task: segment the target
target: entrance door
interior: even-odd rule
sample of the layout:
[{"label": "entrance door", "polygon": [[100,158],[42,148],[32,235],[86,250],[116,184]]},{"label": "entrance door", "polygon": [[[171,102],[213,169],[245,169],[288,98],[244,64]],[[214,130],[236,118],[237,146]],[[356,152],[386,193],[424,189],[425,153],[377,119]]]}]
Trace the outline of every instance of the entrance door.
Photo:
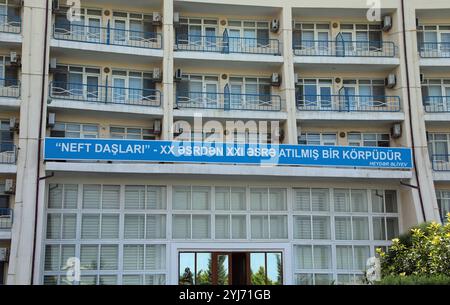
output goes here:
[{"label": "entrance door", "polygon": [[282,254],[279,252],[241,252],[179,252],[179,285],[278,285],[282,284]]}]

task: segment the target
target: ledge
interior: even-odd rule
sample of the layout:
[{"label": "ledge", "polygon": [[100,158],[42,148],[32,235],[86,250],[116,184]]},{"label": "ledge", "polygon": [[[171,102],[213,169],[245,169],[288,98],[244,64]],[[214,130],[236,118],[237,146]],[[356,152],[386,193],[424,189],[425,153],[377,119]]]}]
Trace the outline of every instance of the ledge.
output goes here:
[{"label": "ledge", "polygon": [[201,59],[204,60],[227,61],[255,62],[270,63],[276,63],[283,64],[284,60],[283,56],[279,55],[266,54],[236,53],[230,53],[226,54],[215,52],[209,52],[187,51],[178,51],[174,50],[174,59],[190,59],[197,60]]},{"label": "ledge", "polygon": [[205,109],[195,108],[197,109],[189,108],[182,108],[173,110],[173,117],[194,117],[196,113],[201,113],[203,118],[210,118],[233,119],[242,119],[249,120],[253,119],[257,120],[259,119],[263,120],[267,119],[276,120],[287,120],[287,113],[283,111],[262,111],[240,110],[231,110],[227,111],[218,109]]},{"label": "ledge", "polygon": [[331,111],[305,111],[297,110],[296,116],[298,121],[321,121],[319,120],[328,121],[341,121],[345,120],[352,121],[380,121],[391,122],[404,121],[406,115],[402,112],[345,112]]},{"label": "ledge", "polygon": [[13,164],[0,164],[0,173],[3,174],[16,174],[17,172],[17,165]]},{"label": "ledge", "polygon": [[0,229],[0,240],[10,240],[12,236],[11,231],[11,229],[5,230],[7,229]]},{"label": "ledge", "polygon": [[370,66],[372,65],[388,67],[392,67],[400,65],[400,59],[396,57],[346,57],[324,56],[300,56],[294,55],[294,64],[309,64],[340,65],[357,65]]},{"label": "ledge", "polygon": [[19,109],[20,107],[21,99],[19,98],[4,97],[0,97],[0,108],[4,108]]},{"label": "ledge", "polygon": [[412,172],[408,170],[393,170],[341,168],[319,167],[295,167],[281,166],[277,167],[267,166],[239,166],[223,164],[165,164],[143,163],[91,163],[57,162],[48,161],[46,164],[46,171],[65,172],[116,173],[121,174],[148,174],[175,175],[190,175],[201,176],[205,175],[214,176],[259,177],[322,178],[374,179],[410,179],[412,176]]}]

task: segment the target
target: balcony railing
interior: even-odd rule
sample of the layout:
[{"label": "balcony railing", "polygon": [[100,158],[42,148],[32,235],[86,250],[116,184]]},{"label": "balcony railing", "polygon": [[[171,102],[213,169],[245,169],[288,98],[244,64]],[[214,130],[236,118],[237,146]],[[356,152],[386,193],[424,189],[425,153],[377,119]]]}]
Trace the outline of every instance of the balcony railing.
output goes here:
[{"label": "balcony railing", "polygon": [[8,79],[0,78],[0,96],[3,97],[9,97],[16,98],[20,97],[20,81],[16,79]]},{"label": "balcony railing", "polygon": [[0,32],[12,33],[19,34],[21,31],[21,17],[19,16],[13,16],[5,14],[0,14]]},{"label": "balcony railing", "polygon": [[393,42],[375,41],[344,41],[338,40],[334,41],[318,40],[303,40],[301,41],[294,41],[293,46],[295,55],[300,56],[316,56],[339,57],[396,57],[396,47]]},{"label": "balcony railing", "polygon": [[450,155],[448,154],[434,154],[431,156],[432,160],[432,167],[434,171],[450,171]]},{"label": "balcony railing", "polygon": [[450,112],[450,96],[428,96],[423,98],[425,99],[423,101],[425,112],[431,113],[435,113]]},{"label": "balcony railing", "polygon": [[12,228],[13,220],[13,210],[9,208],[0,208],[0,230],[7,230]]},{"label": "balcony railing", "polygon": [[63,24],[61,25],[55,24],[53,30],[53,36],[55,39],[62,40],[76,41],[96,44],[100,44],[124,46],[143,48],[158,49],[162,49],[162,35],[158,33],[111,28],[110,26],[104,27],[89,26],[72,24]]},{"label": "balcony railing", "polygon": [[113,86],[91,85],[76,83],[55,82],[51,82],[50,87],[50,97],[56,99],[60,99],[78,101],[104,103],[122,104],[131,105],[146,106],[159,107],[161,104],[161,94],[160,90],[136,88],[129,88]]},{"label": "balcony railing", "polygon": [[228,110],[238,110],[261,111],[281,111],[281,97],[276,95],[252,94],[215,93],[195,92],[189,92],[184,95],[180,95],[176,97],[176,103],[179,108],[213,109]]},{"label": "balcony railing", "polygon": [[305,95],[303,96],[297,96],[297,109],[303,111],[327,111],[350,112],[400,112],[400,97],[396,96],[382,96],[360,95]]},{"label": "balcony railing", "polygon": [[0,143],[0,164],[15,164],[16,162],[17,153],[17,149],[15,145],[11,143]]},{"label": "balcony railing", "polygon": [[227,54],[232,53],[257,54],[276,55],[281,55],[280,44],[277,39],[265,39],[252,38],[230,37],[226,35],[220,36],[203,36],[197,35],[177,34],[175,41],[175,49],[181,51],[215,52]]},{"label": "balcony railing", "polygon": [[450,42],[439,42],[441,43],[433,42],[423,42],[419,44],[419,53],[420,57],[425,58],[450,58]]}]

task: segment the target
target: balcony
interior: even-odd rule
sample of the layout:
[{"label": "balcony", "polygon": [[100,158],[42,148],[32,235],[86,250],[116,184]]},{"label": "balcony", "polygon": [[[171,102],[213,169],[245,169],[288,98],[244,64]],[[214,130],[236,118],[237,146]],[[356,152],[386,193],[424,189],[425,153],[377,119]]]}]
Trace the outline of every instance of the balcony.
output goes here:
[{"label": "balcony", "polygon": [[12,228],[13,220],[13,210],[9,208],[0,208],[0,230],[9,230]]},{"label": "balcony", "polygon": [[439,42],[441,43],[433,42],[424,42],[419,44],[419,56],[422,58],[450,58],[450,42]]},{"label": "balcony", "polygon": [[400,96],[382,96],[360,95],[306,95],[304,96],[298,96],[296,102],[298,110],[303,111],[320,111],[343,112],[400,112]]},{"label": "balcony", "polygon": [[426,96],[428,97],[424,97],[424,102],[423,100],[424,108],[425,112],[430,113],[450,113],[450,96]]},{"label": "balcony", "polygon": [[14,144],[10,143],[0,143],[0,164],[16,164],[17,148]]},{"label": "balcony", "polygon": [[275,55],[281,55],[280,42],[276,39],[266,39],[251,38],[231,37],[230,38],[226,31],[223,36],[206,36],[182,34],[177,34],[175,41],[175,50],[180,51],[210,52],[226,54],[234,53],[241,54]]},{"label": "balcony", "polygon": [[19,98],[20,96],[20,81],[16,79],[8,79],[0,78],[0,97],[15,98]]},{"label": "balcony", "polygon": [[109,23],[107,27],[100,27],[70,24],[63,24],[59,25],[55,24],[53,28],[53,38],[57,40],[61,40],[83,42],[92,44],[96,44],[120,46],[151,49],[162,49],[162,35],[158,33],[111,28]]},{"label": "balcony", "polygon": [[109,104],[117,104],[141,106],[158,107],[161,105],[161,94],[160,90],[136,88],[129,88],[112,86],[94,85],[75,83],[55,82],[51,82],[50,87],[50,98],[55,99],[86,102]]},{"label": "balcony", "polygon": [[304,40],[293,43],[294,55],[299,56],[311,56],[334,57],[388,57],[392,58],[397,56],[396,46],[393,42],[373,41],[353,41],[337,40],[333,41],[319,40]]},{"label": "balcony", "polygon": [[177,108],[205,109],[226,110],[263,111],[281,111],[282,107],[281,102],[281,97],[276,95],[252,94],[217,93],[193,92],[189,92],[184,96],[177,95],[176,100]]},{"label": "balcony", "polygon": [[21,17],[16,15],[6,14],[0,14],[0,32],[17,34],[21,33]]}]

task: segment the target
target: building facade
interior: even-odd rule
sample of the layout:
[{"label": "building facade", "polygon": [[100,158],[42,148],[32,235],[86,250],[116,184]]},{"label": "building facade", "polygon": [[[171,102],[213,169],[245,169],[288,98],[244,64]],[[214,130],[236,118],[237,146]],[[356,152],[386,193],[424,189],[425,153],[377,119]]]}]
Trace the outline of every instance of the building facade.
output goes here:
[{"label": "building facade", "polygon": [[[375,249],[388,247],[392,238],[423,221],[441,221],[450,210],[450,2],[442,0],[381,0],[378,7],[369,7],[364,0],[279,1],[193,0],[81,0],[81,7],[69,7],[65,1],[0,0],[0,284],[299,284],[361,283],[367,258],[376,255]],[[225,126],[230,120],[249,124],[236,142],[323,146],[412,148],[413,169],[324,166],[271,166],[199,163],[44,160],[44,138],[167,140],[211,140],[215,135],[210,126]],[[79,266],[80,278],[67,275]],[[260,122],[270,122],[273,127],[262,128]],[[193,126],[188,132],[179,122]]]}]

